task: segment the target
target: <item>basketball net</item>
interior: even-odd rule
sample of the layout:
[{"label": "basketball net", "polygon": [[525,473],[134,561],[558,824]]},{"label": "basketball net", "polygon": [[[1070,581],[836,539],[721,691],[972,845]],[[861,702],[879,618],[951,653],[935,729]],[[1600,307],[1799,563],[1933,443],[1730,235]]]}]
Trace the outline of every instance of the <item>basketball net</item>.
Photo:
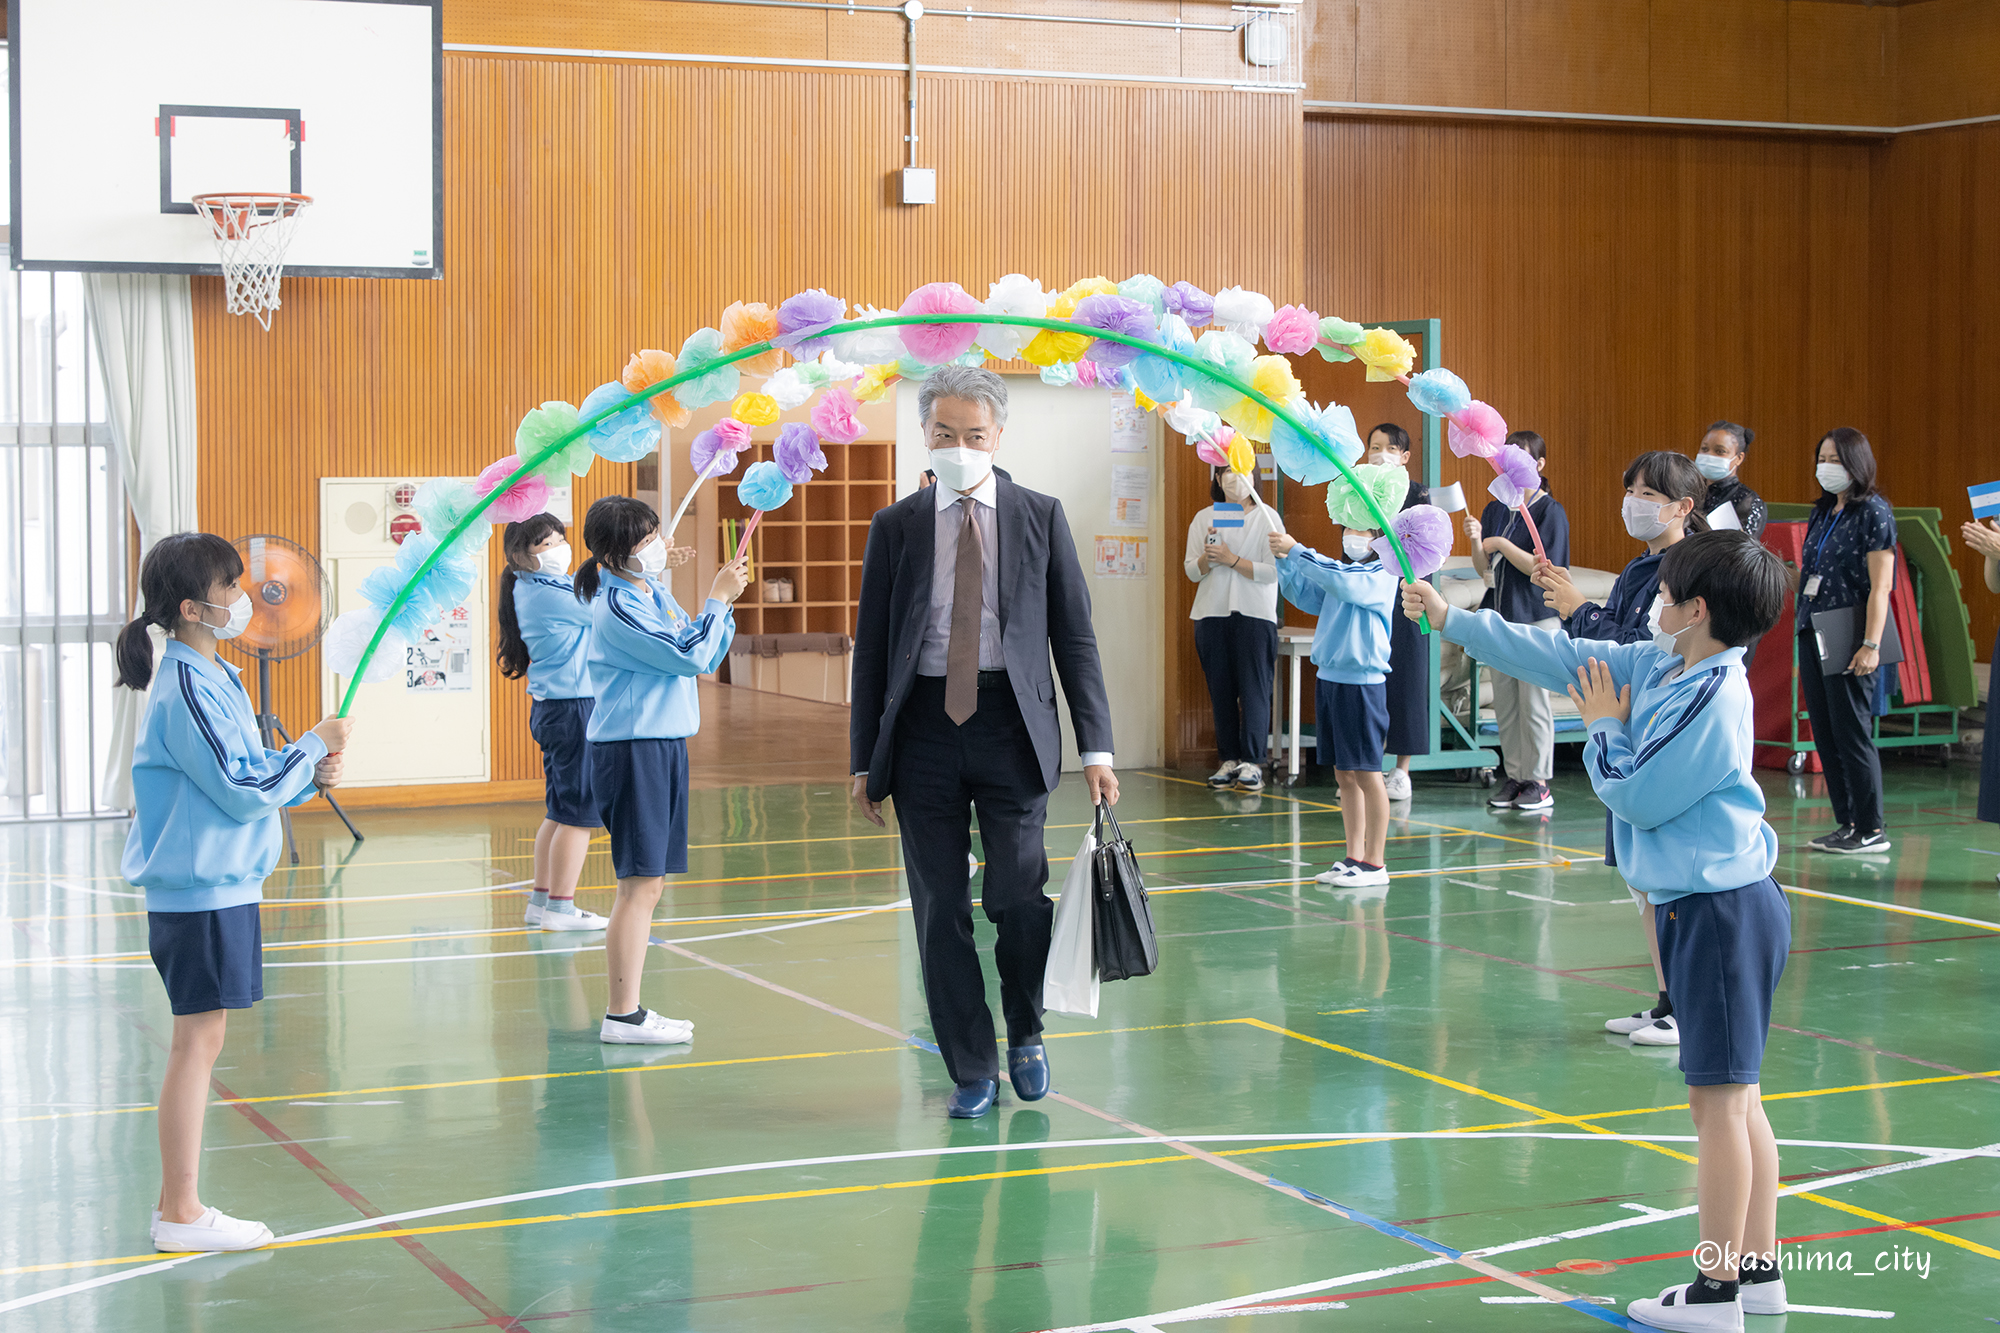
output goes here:
[{"label": "basketball net", "polygon": [[190,201],[211,226],[224,273],[228,314],[250,314],[268,332],[271,316],[280,306],[280,286],[284,260],[300,211],[312,202],[310,196],[278,193],[220,193],[197,195]]}]

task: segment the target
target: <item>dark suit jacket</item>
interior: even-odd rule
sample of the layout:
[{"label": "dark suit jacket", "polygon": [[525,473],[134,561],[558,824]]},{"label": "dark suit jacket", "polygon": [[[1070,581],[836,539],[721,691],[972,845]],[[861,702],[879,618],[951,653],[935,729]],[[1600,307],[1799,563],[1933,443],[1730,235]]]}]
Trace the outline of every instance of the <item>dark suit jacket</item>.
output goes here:
[{"label": "dark suit jacket", "polygon": [[[1055,498],[1020,487],[997,470],[996,514],[998,586],[998,610],[1006,669],[1050,791],[1059,784],[1061,737],[1051,659],[1070,704],[1072,723],[1081,752],[1114,750],[1108,704],[1092,623],[1089,592],[1061,506]],[[874,515],[865,551],[852,666],[851,768],[868,774],[868,797],[881,801],[891,793],[894,728],[915,679],[931,594],[936,520],[934,488],[924,488]]]}]

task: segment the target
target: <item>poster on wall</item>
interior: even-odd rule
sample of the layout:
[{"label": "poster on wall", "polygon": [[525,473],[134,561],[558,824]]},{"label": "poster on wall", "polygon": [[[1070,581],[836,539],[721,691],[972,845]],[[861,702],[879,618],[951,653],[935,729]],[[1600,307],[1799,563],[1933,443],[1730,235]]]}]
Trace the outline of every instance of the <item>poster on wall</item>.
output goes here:
[{"label": "poster on wall", "polygon": [[1144,579],[1147,575],[1147,538],[1116,535],[1098,535],[1095,540],[1095,576],[1102,578]]},{"label": "poster on wall", "polygon": [[1113,464],[1111,468],[1112,480],[1110,508],[1110,521],[1115,525],[1142,527],[1148,526],[1148,499],[1151,488],[1152,471],[1149,466]]},{"label": "poster on wall", "polygon": [[473,671],[485,664],[475,661],[473,613],[469,605],[461,604],[453,609],[439,622],[425,629],[422,640],[406,648],[405,688],[409,693],[470,692],[474,687]]},{"label": "poster on wall", "polygon": [[1137,406],[1135,399],[1129,394],[1113,394],[1110,401],[1111,425],[1111,453],[1148,453],[1150,445],[1150,418],[1147,411]]}]

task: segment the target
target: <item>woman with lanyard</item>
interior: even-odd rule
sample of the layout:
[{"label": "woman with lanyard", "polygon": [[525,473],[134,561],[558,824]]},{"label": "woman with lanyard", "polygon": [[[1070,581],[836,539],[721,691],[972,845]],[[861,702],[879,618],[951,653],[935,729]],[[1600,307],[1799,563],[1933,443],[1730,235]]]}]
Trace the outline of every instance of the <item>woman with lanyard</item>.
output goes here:
[{"label": "woman with lanyard", "polygon": [[[1803,546],[1797,602],[1798,672],[1838,829],[1807,844],[1814,850],[1843,854],[1884,853],[1892,846],[1884,831],[1880,758],[1873,739],[1873,720],[1898,684],[1894,663],[1882,669],[1879,648],[1885,633],[1896,632],[1890,613],[1897,531],[1891,505],[1874,490],[1877,468],[1869,441],[1859,430],[1843,427],[1828,431],[1818,444],[1815,476],[1823,492],[1811,514]],[[1813,622],[1814,614],[1864,605],[1857,646],[1836,674],[1824,674]]]},{"label": "woman with lanyard", "polygon": [[[1748,428],[1730,421],[1717,421],[1710,426],[1700,442],[1694,464],[1708,483],[1706,518],[1711,528],[1735,527],[1760,540],[1768,515],[1766,503],[1740,480],[1740,471],[1755,433]],[[1717,515],[1725,506],[1730,512],[1726,515]]]},{"label": "woman with lanyard", "polygon": [[[1549,783],[1553,770],[1554,719],[1551,694],[1538,686],[1495,672],[1491,673],[1494,706],[1507,781],[1487,804],[1493,809],[1548,810],[1554,805]],[[1531,583],[1537,557],[1521,513],[1495,500],[1487,504],[1478,520],[1466,515],[1465,530],[1472,543],[1472,564],[1489,586],[1481,609],[1497,609],[1505,620],[1553,632],[1560,622],[1541,589]],[[1568,566],[1569,534],[1566,513],[1543,486],[1528,496],[1528,509],[1548,559],[1558,566]],[[1526,450],[1545,475],[1546,447],[1543,438],[1533,431],[1515,431],[1506,440]]]},{"label": "woman with lanyard", "polygon": [[[1993,659],[1992,687],[1989,691],[1980,783],[1976,816],[1982,822],[2000,823],[2000,728],[1993,725],[1992,712],[2000,695],[2000,637],[1996,637]],[[1976,520],[1962,524],[1962,535],[1968,546],[1983,557],[1983,575],[1987,590],[2000,595],[2000,521],[1990,519],[1983,523]]]},{"label": "woman with lanyard", "polygon": [[1195,516],[1189,527],[1184,566],[1187,577],[1197,585],[1190,617],[1194,622],[1196,647],[1211,696],[1220,766],[1207,782],[1212,788],[1254,792],[1262,791],[1277,649],[1278,581],[1267,538],[1284,530],[1281,517],[1258,497],[1252,476],[1219,466],[1211,473],[1211,504]]}]

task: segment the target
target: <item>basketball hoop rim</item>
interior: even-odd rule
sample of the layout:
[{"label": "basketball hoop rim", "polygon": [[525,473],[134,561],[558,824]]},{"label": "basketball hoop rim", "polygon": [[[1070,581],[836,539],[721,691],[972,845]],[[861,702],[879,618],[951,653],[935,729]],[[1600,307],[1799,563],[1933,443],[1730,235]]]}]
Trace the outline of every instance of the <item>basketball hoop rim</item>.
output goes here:
[{"label": "basketball hoop rim", "polygon": [[[228,235],[228,228],[245,230],[285,220],[313,202],[313,196],[293,193],[247,191],[243,192],[212,192],[191,196],[190,201],[200,215],[209,220],[219,239],[241,239]],[[252,214],[248,219],[240,217],[245,212]]]}]

